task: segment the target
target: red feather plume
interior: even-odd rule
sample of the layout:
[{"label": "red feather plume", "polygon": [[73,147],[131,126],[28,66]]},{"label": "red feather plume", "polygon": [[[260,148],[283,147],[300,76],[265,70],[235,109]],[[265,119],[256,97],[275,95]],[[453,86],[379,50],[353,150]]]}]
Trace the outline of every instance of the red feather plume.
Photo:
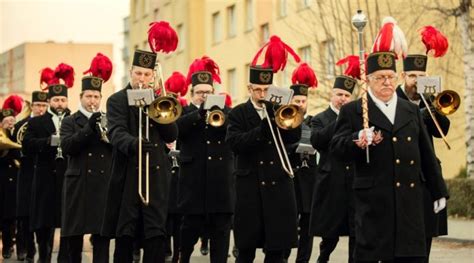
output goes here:
[{"label": "red feather plume", "polygon": [[74,69],[70,65],[63,63],[61,63],[56,67],[55,72],[55,77],[63,80],[65,85],[69,88],[70,88],[73,86],[74,82]]},{"label": "red feather plume", "polygon": [[59,80],[55,75],[55,71],[52,69],[48,67],[45,68],[41,70],[40,85],[43,84],[45,84],[42,90],[47,90],[49,85],[59,84]]},{"label": "red feather plume", "polygon": [[318,81],[313,69],[306,63],[302,63],[293,71],[292,76],[292,83],[295,84],[304,84],[308,86],[309,87],[317,87],[318,83]]},{"label": "red feather plume", "polygon": [[12,114],[15,116],[19,113],[21,112],[22,108],[23,100],[20,96],[16,95],[11,95],[7,98],[6,98],[3,104],[3,108],[1,109],[9,109],[13,110],[14,113]]},{"label": "red feather plume", "polygon": [[200,59],[195,59],[191,65],[190,65],[187,76],[187,85],[191,84],[192,82],[192,76],[195,72],[202,71],[206,71],[211,73],[212,77],[215,82],[221,83],[220,75],[220,71],[219,67],[216,62],[207,56],[204,56]]},{"label": "red feather plume", "polygon": [[278,70],[283,70],[286,65],[288,57],[288,52],[292,55],[297,63],[299,63],[301,59],[294,51],[294,50],[285,43],[277,36],[271,36],[270,41],[263,46],[257,53],[254,58],[251,65],[255,66],[256,65],[259,57],[263,51],[266,46],[265,58],[262,67],[266,68],[267,67],[272,67],[274,73],[278,72]]},{"label": "red feather plume", "polygon": [[170,26],[168,22],[164,21],[160,21],[158,22],[154,22],[150,23],[150,26],[148,32],[148,40],[151,50],[156,53],[161,51],[167,53],[171,52],[176,50],[178,43],[178,37],[176,31]]},{"label": "red feather plume", "polygon": [[177,98],[180,104],[184,107],[188,106],[188,100],[187,102],[186,98],[180,96]]},{"label": "red feather plume", "polygon": [[344,72],[344,75],[350,76],[353,78],[357,79],[361,79],[360,74],[361,74],[359,56],[354,55],[350,55],[346,57],[337,61],[336,65],[340,66],[347,63],[347,67]]},{"label": "red feather plume", "polygon": [[102,78],[104,82],[108,81],[110,79],[112,72],[113,66],[111,60],[106,56],[101,53],[97,53],[97,54],[92,60],[90,68],[84,72],[82,73],[85,74],[90,73],[92,76]]},{"label": "red feather plume", "polygon": [[434,54],[434,57],[441,57],[445,55],[448,49],[449,43],[448,45],[448,40],[445,35],[444,35],[438,30],[435,27],[431,26],[426,26],[420,29],[420,33],[422,38],[422,42],[423,42],[426,48],[426,54],[428,54],[432,49]]},{"label": "red feather plume", "polygon": [[188,87],[185,76],[179,72],[176,71],[172,73],[172,75],[166,80],[165,85],[165,89],[169,92],[171,92],[177,94],[181,96],[185,96],[188,90]]},{"label": "red feather plume", "polygon": [[230,109],[232,106],[232,99],[230,95],[228,93],[224,92],[220,92],[219,95],[224,95],[226,96],[225,101],[225,106],[229,107]]}]

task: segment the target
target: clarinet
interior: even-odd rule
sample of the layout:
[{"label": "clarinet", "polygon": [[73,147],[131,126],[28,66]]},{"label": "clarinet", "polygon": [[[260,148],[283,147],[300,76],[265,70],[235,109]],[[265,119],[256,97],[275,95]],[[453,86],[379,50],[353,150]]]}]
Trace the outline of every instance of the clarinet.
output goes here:
[{"label": "clarinet", "polygon": [[[60,159],[64,159],[62,152],[61,143],[61,138],[59,137],[59,139],[57,147],[57,153],[55,158],[56,160]],[[58,112],[58,118],[59,118],[57,131],[55,132],[59,135],[60,135],[60,129],[63,118],[65,114],[64,112]]]}]

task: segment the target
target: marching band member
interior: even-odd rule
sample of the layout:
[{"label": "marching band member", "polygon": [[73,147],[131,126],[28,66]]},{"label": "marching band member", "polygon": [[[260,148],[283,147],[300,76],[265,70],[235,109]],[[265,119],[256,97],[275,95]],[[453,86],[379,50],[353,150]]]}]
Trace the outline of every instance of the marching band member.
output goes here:
[{"label": "marching band member", "polygon": [[[417,91],[417,78],[427,76],[426,72],[428,57],[422,54],[408,54],[403,61],[403,71],[401,75],[403,83],[397,87],[396,92],[398,97],[409,101],[419,106],[421,110],[424,124],[432,142],[434,137],[441,138],[441,135],[436,126],[427,109],[429,106],[445,137],[448,133],[450,125],[450,121],[448,117],[437,112],[432,105],[432,96],[435,94],[419,94]],[[430,196],[429,191],[425,188],[424,194],[425,206],[425,217],[427,258],[425,262],[429,262],[429,258],[432,241],[432,237],[447,235],[447,209],[443,209],[440,213],[436,214],[432,210],[434,200]],[[435,27],[427,26],[421,31],[422,39],[426,46],[426,54],[434,53],[434,57],[441,57],[446,53],[448,46],[447,40]],[[431,105],[426,105],[420,96],[426,96],[426,101]],[[431,45],[437,42],[437,46]]]},{"label": "marching band member", "polygon": [[[16,186],[20,152],[18,149],[13,148],[11,149],[0,149],[0,214],[2,237],[2,254],[4,259],[10,259],[14,250],[15,224],[16,212],[15,214],[16,202]],[[10,137],[16,121],[15,117],[19,114],[22,108],[23,99],[17,95],[10,95],[4,102],[0,117],[2,126],[1,125],[2,139],[6,140]]]},{"label": "marching band member", "polygon": [[[356,80],[348,76],[336,76],[331,94],[329,107],[324,111],[316,115],[312,120],[312,128],[311,141],[313,146],[320,154],[311,212],[310,233],[313,236],[320,236],[322,240],[319,245],[320,251],[317,263],[323,263],[328,262],[330,256],[337,244],[340,236],[350,236],[349,241],[349,258],[348,262],[353,262],[352,256],[354,244],[353,224],[352,189],[353,168],[351,164],[333,155],[330,148],[330,142],[334,134],[337,117],[342,106],[350,102],[353,90],[357,82]],[[355,62],[359,63],[358,58]]]},{"label": "marching band member", "polygon": [[[64,173],[67,166],[67,162],[62,154],[61,139],[59,135],[60,127],[63,118],[69,115],[67,92],[68,88],[72,87],[74,82],[74,71],[72,67],[61,62],[54,71],[48,67],[42,70],[41,83],[47,83],[49,107],[45,114],[31,119],[28,123],[23,142],[23,150],[27,155],[31,155],[35,160],[34,164],[35,168],[32,185],[30,216],[30,229],[35,231],[38,246],[39,262],[51,262],[51,258],[54,239],[54,234],[55,228],[60,227],[62,186]],[[58,258],[58,262],[67,262],[67,253],[65,241],[60,240],[60,246]],[[60,83],[60,79],[64,80],[64,84]]]},{"label": "marching band member", "polygon": [[[203,109],[208,96],[215,93],[214,83],[220,81],[218,65],[211,59],[205,56],[196,60],[190,65],[187,77],[187,84],[191,84],[191,104],[185,108],[183,114],[177,121],[179,132],[178,141],[180,148],[180,165],[178,187],[178,207],[183,216],[181,231],[181,253],[180,262],[185,263],[189,262],[195,244],[204,232],[209,235],[210,247],[210,262],[227,262],[232,215],[234,211],[235,198],[234,189],[234,182],[232,174],[234,161],[232,152],[225,140],[227,129],[227,116],[229,108],[220,109],[216,106],[208,110]],[[222,114],[216,124],[210,115],[215,110],[219,110]]]},{"label": "marching band member", "polygon": [[341,108],[336,125],[334,136],[330,146],[338,157],[353,161],[355,167],[353,187],[354,193],[356,241],[354,255],[355,262],[373,262],[384,261],[421,263],[426,255],[426,247],[423,205],[423,191],[426,184],[434,200],[435,212],[444,209],[442,200],[448,196],[445,184],[418,107],[405,100],[398,99],[395,93],[396,75],[396,57],[406,56],[406,44],[401,31],[392,19],[386,19],[374,46],[373,51],[366,59],[368,84],[367,109],[370,129],[363,126],[363,104],[361,99],[348,103]]},{"label": "marching band member", "polygon": [[[311,202],[313,194],[316,166],[316,153],[295,152],[301,144],[311,145],[310,139],[311,131],[310,124],[312,116],[306,115],[308,102],[308,92],[309,88],[317,87],[317,79],[313,69],[306,63],[301,63],[294,71],[292,75],[292,85],[289,87],[294,91],[291,103],[297,105],[301,110],[305,116],[302,126],[302,132],[300,141],[294,144],[290,147],[289,154],[292,166],[295,171],[294,183],[296,196],[298,216],[298,246],[296,262],[309,262],[311,255],[313,244],[313,237],[309,235],[309,227],[311,207]],[[287,260],[292,250],[288,250],[288,252],[285,256]]]},{"label": "marching band member", "polygon": [[149,192],[150,198],[148,206],[142,203],[138,194],[138,169],[145,169],[145,165],[138,164],[138,127],[144,123],[138,123],[138,115],[142,113],[138,107],[129,106],[127,98],[127,90],[138,89],[142,86],[148,88],[154,77],[153,71],[157,54],[151,52],[135,50],[132,67],[130,71],[130,83],[123,89],[115,93],[107,100],[108,137],[113,148],[112,153],[112,163],[106,208],[102,230],[103,235],[115,238],[115,247],[114,262],[132,262],[133,244],[135,239],[142,240],[144,251],[143,262],[164,262],[165,254],[166,219],[168,211],[168,200],[171,169],[165,150],[165,144],[175,141],[177,137],[177,127],[175,123],[167,124],[159,124],[150,122],[149,126],[142,129],[149,129],[149,140],[142,141],[142,153],[149,152],[150,185]]},{"label": "marching band member", "polygon": [[[236,203],[234,219],[234,228],[235,242],[239,251],[236,263],[253,262],[257,248],[263,248],[265,252],[265,262],[282,262],[286,250],[296,246],[297,240],[297,211],[293,181],[281,167],[279,159],[266,118],[273,118],[273,105],[263,101],[273,78],[273,74],[285,65],[288,52],[295,56],[298,63],[299,59],[293,51],[276,36],[272,36],[269,43],[264,46],[267,50],[266,60],[261,66],[257,66],[257,59],[262,50],[258,52],[250,68],[248,89],[250,97],[248,101],[233,108],[228,117],[229,124],[227,134],[226,141],[231,147],[236,157],[236,164],[234,173],[236,177]],[[301,125],[297,129],[280,131],[285,144],[297,143],[301,136]],[[271,56],[269,51],[275,51],[283,57]],[[263,103],[267,105],[269,117],[264,112]],[[274,120],[270,121],[274,126]],[[274,129],[281,129],[275,126]]]},{"label": "marching band member", "polygon": [[68,165],[65,175],[63,187],[63,200],[61,230],[61,236],[68,241],[68,263],[81,263],[83,245],[83,235],[92,233],[93,251],[93,262],[109,262],[109,238],[100,235],[103,213],[105,206],[107,189],[110,176],[110,169],[112,150],[107,138],[102,122],[103,114],[99,110],[102,96],[101,91],[103,83],[110,78],[112,71],[112,64],[108,57],[98,53],[92,62],[91,67],[86,73],[91,73],[91,76],[87,75],[82,78],[82,91],[80,95],[79,110],[63,120],[61,127],[61,133],[63,153],[68,156]]},{"label": "marching band member", "polygon": [[[36,252],[34,241],[34,233],[30,229],[30,219],[29,215],[31,198],[31,191],[34,169],[34,158],[23,151],[20,160],[20,168],[18,172],[16,208],[17,220],[17,248],[18,260],[25,260],[32,263]],[[13,138],[17,139],[17,143],[21,144],[29,121],[32,118],[43,115],[46,111],[48,107],[48,100],[47,102],[48,93],[41,91],[35,91],[32,93],[31,114],[15,124]]]}]

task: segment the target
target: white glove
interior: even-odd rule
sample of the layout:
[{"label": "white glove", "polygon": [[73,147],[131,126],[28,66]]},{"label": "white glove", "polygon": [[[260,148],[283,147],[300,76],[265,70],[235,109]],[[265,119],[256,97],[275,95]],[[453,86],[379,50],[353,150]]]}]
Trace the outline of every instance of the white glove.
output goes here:
[{"label": "white glove", "polygon": [[445,208],[446,208],[446,199],[447,198],[443,197],[438,200],[434,201],[434,213],[438,213]]},{"label": "white glove", "polygon": [[362,139],[362,135],[365,133],[367,140],[367,145],[371,145],[374,137],[374,126],[372,126],[372,127],[360,130],[358,134],[359,141],[360,140]]}]

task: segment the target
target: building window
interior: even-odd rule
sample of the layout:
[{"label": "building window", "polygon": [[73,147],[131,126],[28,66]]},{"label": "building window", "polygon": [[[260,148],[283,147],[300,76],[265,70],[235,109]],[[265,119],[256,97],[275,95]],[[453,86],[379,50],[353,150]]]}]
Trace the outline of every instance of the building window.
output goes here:
[{"label": "building window", "polygon": [[261,34],[260,39],[262,44],[268,42],[270,36],[270,32],[269,25],[270,24],[266,23],[261,26]]},{"label": "building window", "polygon": [[309,45],[307,46],[305,46],[299,49],[299,52],[301,60],[306,63],[311,64],[311,46]]},{"label": "building window", "polygon": [[138,21],[138,20],[140,16],[140,9],[141,11],[140,5],[140,1],[138,0],[134,0],[133,3],[134,12],[133,16],[134,14],[134,18],[133,20],[134,22]]},{"label": "building window", "polygon": [[150,1],[148,0],[144,0],[143,3],[143,17],[146,17],[150,11]]},{"label": "building window", "polygon": [[291,72],[288,69],[288,67],[284,67],[286,68],[282,71],[281,78],[281,86],[284,87],[289,87],[290,83],[289,82],[288,72]]},{"label": "building window", "polygon": [[148,50],[149,48],[149,44],[148,40],[144,40],[142,44],[142,50]]},{"label": "building window", "polygon": [[212,15],[213,37],[213,43],[217,43],[221,42],[222,38],[221,27],[221,19],[220,14],[221,13],[217,12]]},{"label": "building window", "polygon": [[158,18],[159,13],[159,9],[157,8],[155,9],[154,10],[154,16],[153,14],[154,21],[160,20]]},{"label": "building window", "polygon": [[280,0],[279,3],[279,17],[286,17],[287,15],[287,1],[285,0]]},{"label": "building window", "polygon": [[179,24],[177,27],[178,41],[178,46],[177,50],[180,51],[184,50],[186,41],[185,33],[183,24]]},{"label": "building window", "polygon": [[233,5],[227,8],[227,36],[230,38],[236,36],[236,18],[235,9],[235,5]]},{"label": "building window", "polygon": [[252,30],[253,28],[253,0],[246,0],[245,3],[245,18],[246,16],[245,25],[245,30],[248,31]]},{"label": "building window", "polygon": [[234,68],[227,70],[227,81],[229,89],[230,90],[228,90],[232,98],[237,98],[239,94],[238,93],[237,77],[235,68]]},{"label": "building window", "polygon": [[326,59],[325,58],[327,65],[326,63],[326,68],[327,76],[329,77],[333,77],[335,74],[335,43],[334,39],[330,39],[324,42],[323,41],[325,53]]},{"label": "building window", "polygon": [[245,74],[244,73],[245,77],[244,82],[246,86],[249,82],[250,74],[250,63],[246,63],[248,64],[245,64],[244,68]]}]

